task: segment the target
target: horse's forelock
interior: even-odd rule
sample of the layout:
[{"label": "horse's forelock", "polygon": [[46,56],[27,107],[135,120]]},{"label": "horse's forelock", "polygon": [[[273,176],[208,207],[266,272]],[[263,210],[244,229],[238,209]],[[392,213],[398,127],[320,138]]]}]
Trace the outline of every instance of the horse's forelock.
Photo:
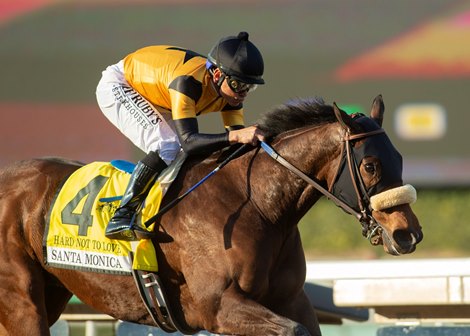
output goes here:
[{"label": "horse's forelock", "polygon": [[267,136],[272,138],[284,132],[310,125],[316,125],[324,123],[328,123],[336,121],[332,106],[326,105],[323,99],[319,97],[303,99],[297,99],[291,100],[264,113],[258,123],[259,128],[264,131]]}]

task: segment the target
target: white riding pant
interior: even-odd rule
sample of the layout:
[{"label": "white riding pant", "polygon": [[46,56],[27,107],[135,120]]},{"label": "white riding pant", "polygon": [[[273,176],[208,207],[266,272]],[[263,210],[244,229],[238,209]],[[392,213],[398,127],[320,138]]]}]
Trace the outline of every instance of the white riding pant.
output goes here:
[{"label": "white riding pant", "polygon": [[[104,115],[128,138],[138,147],[146,153],[153,151],[158,152],[160,157],[169,165],[176,157],[181,150],[181,146],[172,121],[170,112],[154,106],[143,97],[130,86],[125,79],[123,69],[123,60],[116,64],[109,66],[102,73],[102,77],[97,87],[96,92],[97,101],[100,108]],[[167,112],[162,113],[158,109]]]}]

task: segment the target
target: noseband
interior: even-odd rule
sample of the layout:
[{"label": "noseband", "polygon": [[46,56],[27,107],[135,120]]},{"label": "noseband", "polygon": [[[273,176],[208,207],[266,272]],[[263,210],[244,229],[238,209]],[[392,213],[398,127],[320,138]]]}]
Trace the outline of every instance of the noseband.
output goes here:
[{"label": "noseband", "polygon": [[[342,140],[344,144],[343,152],[346,152],[347,163],[348,169],[356,195],[360,211],[358,212],[345,202],[340,199],[286,160],[281,156],[270,146],[264,142],[261,142],[261,145],[268,155],[285,167],[290,171],[314,187],[335,204],[346,212],[356,217],[362,225],[362,234],[369,240],[372,245],[378,245],[381,237],[384,232],[386,237],[392,244],[393,240],[385,229],[375,219],[372,215],[372,209],[369,195],[360,174],[358,165],[353,154],[353,146],[352,141],[369,137],[386,132],[382,128],[371,131],[352,135],[347,130]],[[398,202],[392,203],[392,207],[403,203]],[[393,244],[389,245],[394,249]]]}]

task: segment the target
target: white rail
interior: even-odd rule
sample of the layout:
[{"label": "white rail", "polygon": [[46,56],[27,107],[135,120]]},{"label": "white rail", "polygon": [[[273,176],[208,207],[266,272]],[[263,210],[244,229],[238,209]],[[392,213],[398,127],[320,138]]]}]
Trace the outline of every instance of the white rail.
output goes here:
[{"label": "white rail", "polygon": [[395,259],[374,260],[330,261],[311,261],[307,262],[307,271],[306,282],[329,281],[344,279],[357,279],[410,278],[464,276],[470,276],[470,258],[427,259],[402,259],[402,256]]},{"label": "white rail", "polygon": [[331,284],[333,289],[333,303],[340,307],[351,307],[374,308],[376,321],[394,321],[406,319],[413,321],[432,321],[441,323],[447,320],[462,323],[470,323],[470,258],[432,259],[409,259],[398,258],[383,260],[345,261],[312,261],[307,264],[306,282],[327,282]]}]

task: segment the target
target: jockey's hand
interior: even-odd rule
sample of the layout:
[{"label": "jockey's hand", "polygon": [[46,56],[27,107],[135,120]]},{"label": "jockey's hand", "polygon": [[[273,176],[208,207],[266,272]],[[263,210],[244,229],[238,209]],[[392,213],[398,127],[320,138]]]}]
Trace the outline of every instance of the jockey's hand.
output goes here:
[{"label": "jockey's hand", "polygon": [[238,143],[245,144],[250,144],[256,146],[259,141],[264,141],[265,137],[262,131],[255,126],[250,126],[248,127],[231,131],[229,133],[229,138],[230,144],[234,144]]}]

